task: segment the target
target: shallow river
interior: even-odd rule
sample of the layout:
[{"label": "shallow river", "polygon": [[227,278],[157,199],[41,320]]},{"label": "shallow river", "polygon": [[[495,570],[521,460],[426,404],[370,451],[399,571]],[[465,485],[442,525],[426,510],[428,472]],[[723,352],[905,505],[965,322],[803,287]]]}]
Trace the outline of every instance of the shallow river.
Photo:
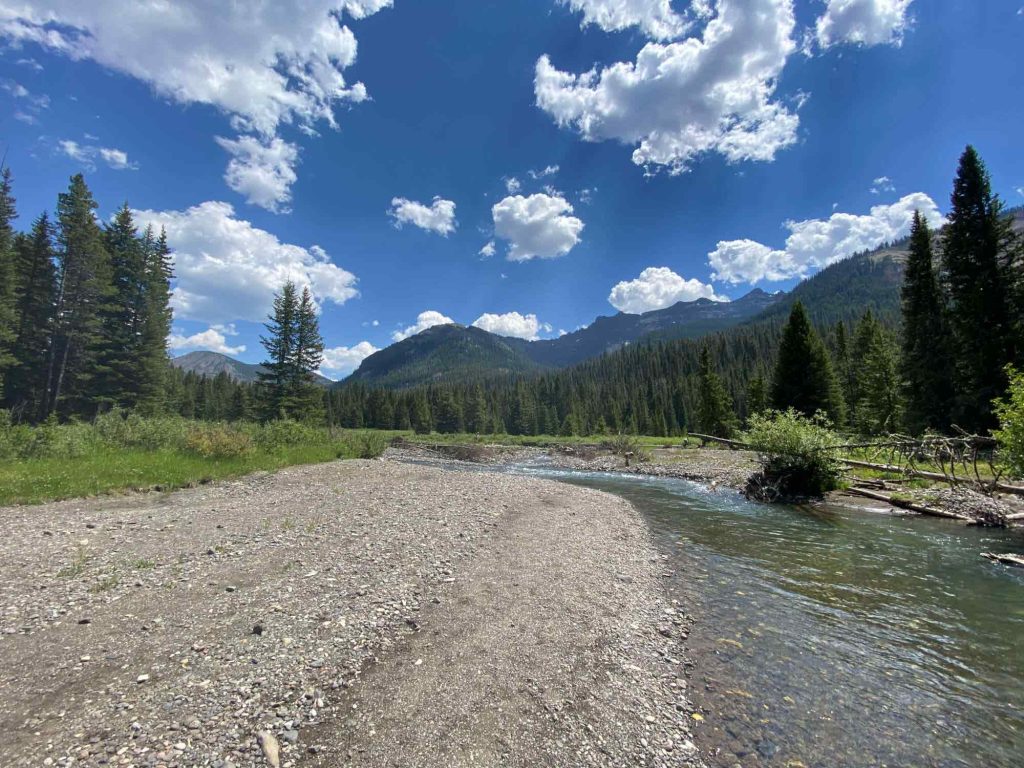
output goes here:
[{"label": "shallow river", "polygon": [[730,491],[713,492],[687,481],[557,471],[529,466],[514,469],[610,491],[628,499],[644,514],[669,556],[679,589],[698,617],[689,640],[697,664],[690,693],[706,718],[694,729],[713,766],[775,766],[821,768],[888,766],[1020,768],[1024,765],[1024,570],[992,564],[979,556],[980,551],[1024,552],[1024,534],[964,527],[958,523],[837,507],[798,507],[752,503]]}]

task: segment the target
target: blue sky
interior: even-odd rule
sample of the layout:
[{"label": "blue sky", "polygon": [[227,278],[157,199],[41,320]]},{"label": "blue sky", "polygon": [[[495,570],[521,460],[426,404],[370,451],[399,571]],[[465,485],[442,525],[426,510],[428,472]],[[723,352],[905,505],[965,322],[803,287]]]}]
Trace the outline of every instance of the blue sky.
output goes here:
[{"label": "blue sky", "polygon": [[241,0],[225,10],[202,0],[147,4],[108,0],[0,0],[0,141],[15,176],[21,227],[54,204],[71,174],[84,170],[106,217],[126,199],[144,222],[166,226],[178,260],[174,353],[205,347],[259,361],[259,334],[274,286],[289,277],[312,287],[321,305],[327,375],[342,377],[368,353],[429,324],[451,319],[509,335],[548,338],[617,311],[644,311],[699,297],[734,299],[752,288],[785,289],[830,262],[904,233],[915,207],[939,223],[959,153],[967,142],[977,145],[1008,205],[1024,204],[1024,157],[1020,150],[1024,24],[1022,0],[705,0],[691,3],[666,0],[283,0],[270,4]]}]

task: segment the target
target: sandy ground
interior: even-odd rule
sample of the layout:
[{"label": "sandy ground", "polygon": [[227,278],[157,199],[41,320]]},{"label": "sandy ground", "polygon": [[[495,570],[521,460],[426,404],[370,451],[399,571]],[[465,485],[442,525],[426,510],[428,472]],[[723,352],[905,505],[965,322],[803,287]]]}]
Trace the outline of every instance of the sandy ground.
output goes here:
[{"label": "sandy ground", "polygon": [[302,467],[169,494],[135,495],[0,509],[4,538],[0,544],[0,765],[253,766],[700,765],[687,728],[691,710],[685,694],[685,608],[668,600],[660,582],[664,566],[635,510],[612,495],[543,480],[372,461]]}]

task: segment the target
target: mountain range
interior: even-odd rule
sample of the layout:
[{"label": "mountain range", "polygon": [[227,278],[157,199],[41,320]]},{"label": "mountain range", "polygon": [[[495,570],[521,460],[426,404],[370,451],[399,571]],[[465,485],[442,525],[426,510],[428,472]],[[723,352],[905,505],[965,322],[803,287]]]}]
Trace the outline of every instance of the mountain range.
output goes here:
[{"label": "mountain range", "polygon": [[[823,328],[841,321],[852,324],[869,308],[885,325],[895,326],[900,319],[900,291],[909,240],[905,239],[838,261],[800,283],[789,293],[768,293],[758,288],[731,302],[716,302],[704,298],[640,314],[621,313],[599,317],[590,325],[555,339],[530,341],[499,336],[475,327],[452,324],[435,326],[366,357],[357,370],[337,386],[354,383],[395,388],[405,388],[433,382],[496,378],[563,368],[615,351],[631,344],[696,338],[737,327],[756,325],[777,325],[784,320],[794,302],[800,299],[814,323]],[[255,381],[260,368],[215,352],[192,352],[172,360],[177,367],[212,377],[223,372],[240,381]],[[1024,208],[1010,210],[1016,230],[1024,232]],[[331,385],[330,380],[320,376],[320,384]]]},{"label": "mountain range", "polygon": [[[252,383],[258,381],[258,374],[265,369],[261,365],[242,362],[222,353],[210,351],[194,351],[171,359],[171,365],[185,371],[212,378],[223,373],[237,381]],[[335,383],[331,380],[318,374],[316,378],[317,383],[326,387]]]}]

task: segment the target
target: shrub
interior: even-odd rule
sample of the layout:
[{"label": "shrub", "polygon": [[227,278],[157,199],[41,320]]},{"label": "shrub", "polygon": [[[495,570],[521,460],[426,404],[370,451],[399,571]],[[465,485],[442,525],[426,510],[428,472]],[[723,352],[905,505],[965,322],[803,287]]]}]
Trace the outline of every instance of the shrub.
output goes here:
[{"label": "shrub", "polygon": [[627,458],[631,457],[638,463],[650,461],[652,455],[643,446],[640,441],[636,436],[621,433],[609,439],[602,442],[602,446],[614,454]]},{"label": "shrub", "polygon": [[810,419],[791,409],[784,412],[771,411],[751,416],[747,440],[753,450],[759,454],[760,471],[748,480],[747,495],[767,501],[772,501],[805,497],[817,497],[839,487],[842,465],[836,457],[834,447],[839,442],[828,419],[820,412]]},{"label": "shrub", "polygon": [[163,449],[178,450],[186,447],[187,438],[191,432],[189,422],[179,417],[145,417],[115,408],[108,412],[97,416],[92,425],[95,435],[110,447],[121,448],[137,448],[145,450],[158,450]]},{"label": "shrub", "polygon": [[251,435],[247,432],[232,426],[221,424],[211,424],[193,427],[188,433],[185,443],[186,450],[207,459],[237,458],[249,454],[253,448],[253,440]]},{"label": "shrub", "polygon": [[380,457],[388,447],[389,443],[385,435],[375,432],[363,432],[359,433],[350,433],[343,438],[342,449],[339,453],[339,458],[350,457],[365,459],[371,459]]},{"label": "shrub", "polygon": [[325,443],[328,436],[326,430],[316,428],[304,423],[284,419],[268,422],[258,427],[256,435],[256,442],[261,449],[271,451],[301,445],[316,445]]},{"label": "shrub", "polygon": [[999,421],[1000,428],[992,433],[997,440],[1001,460],[1013,477],[1024,477],[1024,371],[1020,371],[1012,366],[1007,366],[1006,370],[1009,381],[1009,387],[1006,398],[993,401],[994,410]]}]

